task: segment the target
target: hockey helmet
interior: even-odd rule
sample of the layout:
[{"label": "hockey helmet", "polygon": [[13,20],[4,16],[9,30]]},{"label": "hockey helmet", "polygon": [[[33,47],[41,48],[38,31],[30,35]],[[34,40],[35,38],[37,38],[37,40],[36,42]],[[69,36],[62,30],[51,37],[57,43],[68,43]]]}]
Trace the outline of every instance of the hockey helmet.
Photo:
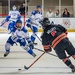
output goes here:
[{"label": "hockey helmet", "polygon": [[17,20],[16,23],[21,23],[22,25],[22,21],[21,20]]},{"label": "hockey helmet", "polygon": [[36,8],[42,8],[41,5],[37,5]]},{"label": "hockey helmet", "polygon": [[50,25],[50,20],[49,19],[45,17],[44,19],[43,17],[42,23],[41,23],[43,27],[45,27],[49,25]]},{"label": "hockey helmet", "polygon": [[15,5],[11,8],[14,10],[16,10],[17,9]]},{"label": "hockey helmet", "polygon": [[22,21],[21,20],[17,20],[16,23],[16,29],[20,31],[22,27]]}]

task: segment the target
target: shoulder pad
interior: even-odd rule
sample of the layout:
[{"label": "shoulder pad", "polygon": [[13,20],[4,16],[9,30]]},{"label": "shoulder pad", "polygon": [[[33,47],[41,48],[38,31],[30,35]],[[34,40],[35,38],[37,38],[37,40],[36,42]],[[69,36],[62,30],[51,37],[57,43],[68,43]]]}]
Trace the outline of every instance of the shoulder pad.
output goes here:
[{"label": "shoulder pad", "polygon": [[34,15],[37,13],[39,13],[35,10],[31,13]]}]

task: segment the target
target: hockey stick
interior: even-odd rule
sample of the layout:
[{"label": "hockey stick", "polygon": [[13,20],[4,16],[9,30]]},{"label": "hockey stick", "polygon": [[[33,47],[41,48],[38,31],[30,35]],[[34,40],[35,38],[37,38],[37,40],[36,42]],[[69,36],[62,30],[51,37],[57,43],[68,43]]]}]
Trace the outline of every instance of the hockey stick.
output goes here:
[{"label": "hockey stick", "polygon": [[[47,54],[57,57],[59,56],[56,55],[48,52]],[[42,50],[37,48],[33,48],[35,49],[42,52],[46,52]]]},{"label": "hockey stick", "polygon": [[[58,56],[48,52],[47,54],[57,57],[58,57]],[[42,50],[34,47],[34,49],[39,50],[37,51],[46,52]],[[28,47],[30,46],[28,45],[27,45]]]},{"label": "hockey stick", "polygon": [[5,19],[2,21],[0,26],[3,26],[6,21]]},{"label": "hockey stick", "polygon": [[[59,57],[57,55],[47,52],[47,54],[57,57]],[[39,51],[44,52],[43,50],[37,48],[33,48]],[[70,58],[72,56],[67,56],[67,58]]]},{"label": "hockey stick", "polygon": [[28,70],[30,68],[42,57],[45,53],[44,51],[32,64],[31,63],[29,67],[28,67],[24,65],[24,69]]},{"label": "hockey stick", "polygon": [[38,39],[42,42],[42,40],[37,36],[38,35],[33,32],[33,30],[32,25],[31,28],[32,31]]},{"label": "hockey stick", "polygon": [[37,36],[38,35],[34,33],[41,42],[43,41]]}]

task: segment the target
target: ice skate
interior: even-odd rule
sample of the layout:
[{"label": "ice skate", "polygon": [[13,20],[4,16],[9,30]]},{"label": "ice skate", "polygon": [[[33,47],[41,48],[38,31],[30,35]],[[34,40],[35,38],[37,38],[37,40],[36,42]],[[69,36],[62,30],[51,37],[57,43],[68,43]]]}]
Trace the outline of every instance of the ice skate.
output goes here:
[{"label": "ice skate", "polygon": [[35,58],[37,55],[34,53],[31,55]]},{"label": "ice skate", "polygon": [[75,73],[75,65],[73,70],[72,68],[72,73]]},{"label": "ice skate", "polygon": [[9,56],[7,55],[11,52],[5,52],[4,57]]}]

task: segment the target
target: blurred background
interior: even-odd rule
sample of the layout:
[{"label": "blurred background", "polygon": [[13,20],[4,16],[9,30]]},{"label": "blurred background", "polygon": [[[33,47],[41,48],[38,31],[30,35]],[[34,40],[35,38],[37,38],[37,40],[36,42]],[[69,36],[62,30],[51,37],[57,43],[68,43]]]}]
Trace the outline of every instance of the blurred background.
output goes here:
[{"label": "blurred background", "polygon": [[9,10],[11,10],[13,5],[16,5],[18,10],[19,10],[22,5],[25,4],[26,7],[27,5],[27,10],[24,11],[27,11],[27,15],[30,15],[31,11],[33,11],[36,7],[36,5],[41,5],[42,7],[42,12],[45,17],[46,13],[49,9],[50,7],[55,14],[56,10],[60,10],[59,11],[61,15],[61,18],[64,11],[64,10],[66,7],[70,14],[70,17],[75,17],[75,0],[0,0],[0,14],[8,14]]},{"label": "blurred background", "polygon": [[[20,14],[24,15],[22,17],[23,24],[25,27],[26,21],[25,23],[26,20],[30,15],[33,10],[36,10],[36,6],[39,5],[43,6],[42,7],[42,11],[41,9],[43,16],[44,17],[48,17],[49,18],[51,23],[56,24],[60,24],[67,28],[68,28],[69,31],[75,32],[75,0],[0,0],[0,23],[4,18],[5,20],[5,18],[8,14],[10,10],[12,10],[13,5],[16,5],[18,11],[20,11]],[[0,28],[0,32],[4,32],[7,30]],[[40,31],[42,31],[41,29]]]}]

